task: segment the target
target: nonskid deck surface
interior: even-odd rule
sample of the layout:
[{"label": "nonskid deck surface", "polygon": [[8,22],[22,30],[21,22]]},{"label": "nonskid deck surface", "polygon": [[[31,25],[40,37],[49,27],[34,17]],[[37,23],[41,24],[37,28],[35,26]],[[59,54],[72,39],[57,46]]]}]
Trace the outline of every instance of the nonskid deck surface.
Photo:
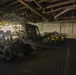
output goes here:
[{"label": "nonskid deck surface", "polygon": [[[19,55],[19,56],[16,61],[12,62],[6,62],[2,59],[0,58],[1,59],[0,62],[0,75],[68,75],[69,73],[73,73],[71,72],[73,71],[69,72],[69,68],[71,69],[70,67],[74,67],[72,66],[69,67],[70,64],[71,65],[72,63],[70,59],[71,64],[70,62],[69,64],[69,60],[70,58],[68,56],[68,48],[60,47],[56,47],[56,48],[54,47],[53,49],[53,47],[49,49],[33,50],[34,51],[30,54],[32,55],[27,56]],[[71,57],[72,60],[73,58]]]}]

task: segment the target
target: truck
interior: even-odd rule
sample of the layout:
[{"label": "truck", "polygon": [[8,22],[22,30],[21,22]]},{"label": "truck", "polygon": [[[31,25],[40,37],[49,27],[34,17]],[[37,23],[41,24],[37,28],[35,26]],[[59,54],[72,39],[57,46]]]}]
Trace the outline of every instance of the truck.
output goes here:
[{"label": "truck", "polygon": [[[57,34],[58,33],[54,32],[48,34],[44,36],[41,36],[39,30],[37,26],[26,23],[24,26],[24,27],[23,31],[16,32],[16,34],[15,35],[11,34],[11,32],[10,31],[4,32],[5,31],[0,31],[0,55],[2,55],[5,60],[8,61],[13,61],[18,57],[16,56],[20,53],[23,53],[25,55],[29,55],[35,47],[36,48],[38,49],[39,48],[44,48],[42,49],[46,48],[50,48],[52,46],[48,43],[49,44],[45,44],[50,41],[49,40],[48,38],[52,36],[53,34]],[[43,41],[47,38],[48,41],[46,42]],[[18,36],[16,38],[12,38],[15,36]]]},{"label": "truck", "polygon": [[[17,57],[19,53],[23,53],[24,55],[28,55],[32,52],[33,48],[33,46],[34,48],[36,43],[34,42],[37,41],[41,36],[39,30],[37,26],[26,23],[27,24],[23,25],[23,32],[22,30],[17,32],[14,33],[16,34],[12,34],[11,31],[5,31],[1,30],[0,33],[0,56],[1,56],[7,61],[14,61]],[[33,42],[34,44],[35,45],[32,44]]]}]

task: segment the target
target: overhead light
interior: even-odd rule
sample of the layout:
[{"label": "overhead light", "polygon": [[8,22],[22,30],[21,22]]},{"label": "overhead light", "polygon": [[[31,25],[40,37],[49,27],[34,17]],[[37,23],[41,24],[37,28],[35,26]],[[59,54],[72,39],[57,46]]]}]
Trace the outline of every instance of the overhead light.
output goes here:
[{"label": "overhead light", "polygon": [[7,23],[6,25],[8,25]]}]

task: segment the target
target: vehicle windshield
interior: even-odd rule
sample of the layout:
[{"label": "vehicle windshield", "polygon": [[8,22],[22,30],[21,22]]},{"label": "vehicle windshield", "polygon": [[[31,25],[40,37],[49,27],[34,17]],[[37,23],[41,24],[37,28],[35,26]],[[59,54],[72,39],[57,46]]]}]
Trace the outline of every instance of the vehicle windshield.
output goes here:
[{"label": "vehicle windshield", "polygon": [[4,39],[3,38],[3,34],[0,33],[0,40]]}]

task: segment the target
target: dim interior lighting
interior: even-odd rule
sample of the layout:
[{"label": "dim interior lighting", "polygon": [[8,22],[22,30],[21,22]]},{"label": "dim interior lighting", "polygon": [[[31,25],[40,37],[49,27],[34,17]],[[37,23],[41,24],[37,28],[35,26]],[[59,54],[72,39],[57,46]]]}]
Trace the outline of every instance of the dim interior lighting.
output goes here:
[{"label": "dim interior lighting", "polygon": [[60,28],[61,27],[64,25],[60,24]]},{"label": "dim interior lighting", "polygon": [[26,10],[25,13],[26,15]]},{"label": "dim interior lighting", "polygon": [[19,27],[21,25],[16,25]]},{"label": "dim interior lighting", "polygon": [[3,13],[3,17],[5,17],[5,15]]},{"label": "dim interior lighting", "polygon": [[8,32],[5,30],[3,30],[3,32]]},{"label": "dim interior lighting", "polygon": [[5,37],[5,41],[6,40],[9,38]]},{"label": "dim interior lighting", "polygon": [[12,25],[9,26],[12,27]]},{"label": "dim interior lighting", "polygon": [[21,14],[24,15],[24,13]]},{"label": "dim interior lighting", "polygon": [[45,13],[45,10],[41,11],[44,13]]},{"label": "dim interior lighting", "polygon": [[8,25],[7,23],[6,25]]},{"label": "dim interior lighting", "polygon": [[29,16],[27,15],[26,15],[27,17]]},{"label": "dim interior lighting", "polygon": [[14,24],[13,26],[15,26]]},{"label": "dim interior lighting", "polygon": [[50,18],[51,20],[51,17]]},{"label": "dim interior lighting", "polygon": [[15,18],[14,19],[15,21]]}]

